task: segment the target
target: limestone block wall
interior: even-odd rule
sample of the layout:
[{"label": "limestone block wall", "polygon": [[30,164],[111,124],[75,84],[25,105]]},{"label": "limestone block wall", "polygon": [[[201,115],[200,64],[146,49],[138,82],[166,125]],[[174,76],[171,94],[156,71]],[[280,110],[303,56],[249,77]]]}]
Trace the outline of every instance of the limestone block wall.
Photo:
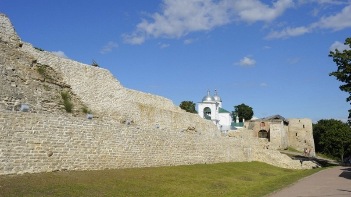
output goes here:
[{"label": "limestone block wall", "polygon": [[271,146],[277,149],[284,149],[288,147],[288,134],[282,121],[280,122],[271,122],[270,125],[270,142]]},{"label": "limestone block wall", "polygon": [[0,13],[0,40],[7,43],[8,44],[17,45],[20,43],[20,39],[16,33],[15,30],[10,21],[4,14]]},{"label": "limestone block wall", "polygon": [[289,146],[290,146],[300,151],[303,151],[305,147],[306,148],[311,150],[311,156],[315,156],[315,148],[313,134],[312,121],[313,120],[305,118],[301,118],[303,119],[288,119],[289,123]]},{"label": "limestone block wall", "polygon": [[[169,122],[162,125],[169,127],[178,127],[179,121],[171,121],[178,124],[174,125],[164,118],[170,115],[174,119],[182,119],[181,123],[184,123],[182,127],[188,127],[191,121],[194,126],[194,122],[201,123],[211,127],[214,125],[209,125],[206,121],[201,119],[197,116],[191,115],[173,104],[171,100],[162,97],[125,88],[119,82],[108,70],[101,68],[94,67],[68,59],[60,57],[48,52],[36,50],[29,43],[25,43],[20,50],[32,56],[38,63],[52,67],[58,72],[62,74],[64,82],[70,85],[72,90],[93,112],[102,117],[107,116],[112,116],[122,121],[127,119],[143,125],[157,124],[157,122]],[[174,114],[169,115],[170,111]],[[152,122],[146,122],[150,120]]]},{"label": "limestone block wall", "polygon": [[279,151],[273,149],[253,148],[252,151],[251,156],[252,154],[252,160],[264,162],[269,164],[284,168],[297,169],[308,169],[315,168],[316,164],[310,161],[305,161],[301,163],[300,164],[300,160],[293,160],[288,156],[284,154],[279,154]]},{"label": "limestone block wall", "polygon": [[32,55],[39,63],[53,67],[56,70],[63,74],[65,83],[70,84],[74,92],[81,96],[82,99],[85,103],[90,104],[98,111],[108,111],[112,113],[125,105],[121,100],[125,102],[127,101],[127,105],[134,102],[137,102],[160,108],[172,110],[179,110],[178,107],[175,107],[172,102],[168,99],[158,96],[137,91],[124,88],[116,78],[106,69],[87,65],[70,59],[59,57],[49,52],[36,50],[30,44],[25,43],[22,50]]},{"label": "limestone block wall", "polygon": [[[236,137],[223,137],[212,122],[201,118],[196,114],[187,113],[176,106],[168,99],[161,97],[124,88],[116,78],[106,69],[94,67],[64,58],[58,57],[51,53],[35,49],[28,43],[21,42],[8,19],[0,13],[0,35],[1,43],[11,48],[17,62],[11,60],[16,68],[31,67],[35,64],[49,67],[60,77],[48,84],[41,84],[41,79],[29,82],[34,77],[23,80],[15,80],[16,90],[32,98],[20,98],[14,102],[27,101],[37,103],[37,109],[42,108],[34,113],[18,112],[0,106],[0,174],[29,173],[62,170],[93,170],[109,168],[122,168],[209,163],[258,160],[284,167],[300,169],[305,166],[296,165],[290,158],[282,158],[278,152],[261,152],[262,147],[257,138],[252,137],[252,133],[248,132]],[[36,100],[49,93],[42,90],[44,86],[58,83],[56,88],[58,93],[63,88],[67,88],[74,94],[77,101],[81,102],[94,112],[95,118],[89,120],[82,116],[75,116],[65,113],[52,113],[58,111],[49,105],[42,106],[42,102],[55,103],[50,95],[44,100]],[[12,67],[7,69],[9,55],[4,55],[0,57],[1,74],[12,72],[11,77],[0,81],[6,88],[0,90],[6,90],[8,95],[15,89],[6,87],[12,83],[13,77],[22,76],[13,71]],[[10,50],[2,45],[2,52]],[[30,87],[28,91],[23,90]]]},{"label": "limestone block wall", "polygon": [[244,140],[214,136],[209,133],[202,132],[174,131],[162,128],[143,128],[131,125],[119,124],[114,121],[98,120],[90,120],[77,117],[70,117],[58,115],[20,112],[0,111],[0,174],[29,173],[62,170],[93,170],[111,168],[124,168],[194,164],[201,163],[211,163],[241,161],[250,161],[250,155],[242,148],[251,149]]}]

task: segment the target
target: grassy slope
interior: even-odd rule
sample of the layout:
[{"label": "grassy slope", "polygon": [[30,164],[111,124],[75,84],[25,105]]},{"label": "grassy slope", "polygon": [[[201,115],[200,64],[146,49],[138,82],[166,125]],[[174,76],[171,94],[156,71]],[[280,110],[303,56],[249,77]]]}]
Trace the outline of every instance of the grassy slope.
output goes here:
[{"label": "grassy slope", "polygon": [[258,162],[244,162],[240,163],[223,163],[219,164],[166,167],[148,168],[93,171],[73,171],[5,176],[0,176],[0,196],[253,196],[262,196],[288,185],[304,177],[319,171],[319,169],[311,170],[292,170],[279,168]]}]

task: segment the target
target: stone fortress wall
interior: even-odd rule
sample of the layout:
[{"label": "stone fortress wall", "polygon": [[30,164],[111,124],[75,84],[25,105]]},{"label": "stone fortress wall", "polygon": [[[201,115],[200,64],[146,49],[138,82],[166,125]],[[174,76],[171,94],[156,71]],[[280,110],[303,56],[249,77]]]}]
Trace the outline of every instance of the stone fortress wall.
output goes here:
[{"label": "stone fortress wall", "polygon": [[313,156],[315,156],[315,148],[313,134],[312,122],[311,119],[303,118],[305,119],[288,119],[289,121],[289,137],[288,135],[289,140],[289,144],[290,146],[295,148],[300,151],[302,151],[306,148],[310,153]]},{"label": "stone fortress wall", "polygon": [[[311,168],[315,164],[306,162],[302,165],[297,161],[291,159],[275,150],[263,150],[258,138],[253,138],[250,132],[244,132],[238,137],[223,137],[212,122],[202,119],[196,114],[187,113],[172,103],[169,99],[125,88],[113,76],[108,70],[87,65],[71,60],[55,56],[54,54],[36,49],[29,44],[21,41],[6,15],[0,14],[0,50],[4,52],[0,56],[0,75],[4,76],[0,88],[0,174],[30,173],[63,170],[91,170],[111,168],[121,168],[195,164],[240,161],[263,161],[280,167],[300,169],[305,168]],[[54,96],[46,96],[58,91],[69,90],[78,104],[86,106],[93,112],[94,117],[91,121],[82,115],[63,113]],[[57,78],[48,80],[38,77],[34,68],[36,65],[48,67]],[[14,107],[10,108],[1,106],[16,106],[21,103],[26,103],[36,110],[28,112],[21,112]],[[25,78],[21,77],[24,73],[33,73]],[[17,91],[19,96],[10,94]],[[51,91],[43,89],[51,86]],[[48,99],[41,100],[43,96]]]}]

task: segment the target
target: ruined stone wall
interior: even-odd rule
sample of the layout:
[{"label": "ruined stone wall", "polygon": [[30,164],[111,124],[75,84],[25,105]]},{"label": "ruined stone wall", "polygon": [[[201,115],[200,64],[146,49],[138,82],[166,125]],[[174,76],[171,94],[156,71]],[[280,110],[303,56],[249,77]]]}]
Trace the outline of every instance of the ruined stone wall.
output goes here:
[{"label": "ruined stone wall", "polygon": [[[0,14],[1,27],[0,32],[1,51],[12,53],[0,55],[0,67],[2,93],[0,100],[0,164],[0,174],[6,174],[63,170],[93,170],[109,168],[122,168],[226,162],[237,161],[249,161],[253,160],[267,162],[280,167],[301,169],[307,166],[299,166],[289,158],[281,156],[279,152],[264,151],[257,138],[253,138],[251,133],[244,133],[237,138],[223,137],[214,124],[210,121],[202,119],[196,114],[187,113],[176,106],[168,99],[162,97],[127,89],[120,84],[108,70],[87,65],[71,60],[55,56],[54,54],[36,49],[29,44],[20,41],[8,19]],[[94,116],[92,120],[66,113],[57,113],[61,110],[54,93],[59,93],[63,87],[68,89],[79,103],[88,107],[93,112]],[[56,73],[58,77],[52,81],[41,78],[35,70],[34,66],[45,66],[52,73]],[[24,112],[19,112],[14,108],[7,107],[23,101],[28,102],[35,110],[28,113]],[[6,96],[14,99],[14,104],[5,99]],[[17,97],[12,91],[20,93],[23,97]],[[52,90],[45,90],[49,84]],[[33,76],[26,75],[29,71]]]},{"label": "ruined stone wall", "polygon": [[[48,65],[53,68],[58,72],[62,74],[64,82],[70,85],[72,90],[93,113],[100,117],[112,116],[122,121],[126,120],[130,120],[139,124],[147,125],[158,124],[159,121],[165,126],[170,127],[176,127],[165,117],[173,117],[174,121],[181,119],[184,124],[183,127],[192,126],[194,122],[203,124],[207,127],[214,127],[211,124],[195,115],[187,113],[173,104],[171,100],[162,97],[125,88],[114,77],[108,70],[94,67],[64,58],[58,57],[51,53],[34,49],[30,44],[25,43],[20,50],[30,55],[39,63],[43,65]],[[166,120],[167,123],[162,123]]]},{"label": "ruined stone wall", "polygon": [[17,45],[20,43],[20,39],[16,33],[15,30],[10,21],[4,14],[0,13],[0,41],[4,42],[10,45]]},{"label": "ruined stone wall", "polygon": [[288,146],[288,131],[286,130],[284,125],[282,121],[278,122],[274,122],[270,123],[270,140],[272,148],[274,147],[276,149],[286,149]]},{"label": "ruined stone wall", "polygon": [[297,150],[302,151],[306,148],[312,151],[310,156],[315,156],[315,148],[313,135],[312,120],[310,119],[305,118],[301,119],[288,119],[289,123],[289,145]]},{"label": "ruined stone wall", "polygon": [[161,128],[143,128],[138,126],[121,124],[117,123],[113,120],[90,120],[78,117],[71,117],[52,114],[0,111],[0,168],[0,174],[14,174],[44,172],[48,172],[60,170],[91,170],[125,168],[182,165],[227,162],[258,161],[264,162],[281,167],[299,169],[311,168],[315,164],[307,162],[301,166],[300,161],[294,161],[285,155],[281,155],[278,151],[263,149],[258,142],[250,138],[250,132],[246,132],[238,138],[215,136],[211,133],[191,130],[177,131]]},{"label": "ruined stone wall", "polygon": [[245,140],[215,136],[210,133],[198,131],[175,131],[162,128],[143,128],[138,126],[121,124],[117,123],[113,120],[90,120],[78,117],[57,116],[52,114],[0,111],[0,164],[0,174],[28,173],[61,170],[93,170],[111,168],[123,168],[176,165],[184,165],[202,163],[212,163],[238,161],[249,161],[249,156],[243,150]]},{"label": "ruined stone wall", "polygon": [[56,70],[63,74],[65,82],[70,85],[73,90],[77,95],[81,95],[84,102],[93,107],[95,111],[99,112],[103,111],[109,113],[113,113],[126,105],[133,105],[130,103],[141,103],[155,107],[171,110],[180,110],[168,99],[158,96],[137,91],[124,88],[116,78],[107,70],[103,68],[95,67],[57,56],[49,52],[36,50],[29,44],[25,43],[22,50],[33,56],[39,63],[53,67]]}]

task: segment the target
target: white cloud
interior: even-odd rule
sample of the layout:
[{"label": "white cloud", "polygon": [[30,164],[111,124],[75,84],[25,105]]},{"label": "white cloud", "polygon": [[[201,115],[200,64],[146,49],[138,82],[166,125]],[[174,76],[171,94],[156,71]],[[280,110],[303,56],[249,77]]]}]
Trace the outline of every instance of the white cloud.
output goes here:
[{"label": "white cloud", "polygon": [[299,0],[298,2],[301,4],[307,3],[311,3],[326,4],[334,4],[338,5],[347,3],[344,1],[346,0]]},{"label": "white cloud", "polygon": [[310,28],[301,26],[302,27],[298,27],[294,28],[288,27],[281,31],[273,31],[269,33],[266,37],[268,39],[275,39],[286,38],[291,37],[298,36],[311,32],[311,30]]},{"label": "white cloud", "polygon": [[293,5],[293,0],[278,0],[271,5],[272,6],[265,4],[258,0],[238,0],[234,1],[230,0],[163,0],[161,11],[150,15],[150,20],[143,19],[136,27],[136,29],[133,33],[123,35],[124,41],[130,44],[142,44],[146,39],[163,37],[168,38],[178,38],[188,34],[188,33],[198,31],[208,31],[216,27],[225,25],[238,20],[252,23],[258,21],[271,21],[281,15],[285,10]]},{"label": "white cloud", "polygon": [[351,5],[348,5],[342,9],[342,11],[334,15],[326,17],[321,18],[321,20],[315,24],[312,25],[319,27],[320,28],[332,29],[336,31],[351,27]]},{"label": "white cloud", "polygon": [[185,41],[184,39],[184,44],[188,45],[189,44],[193,43],[195,41],[192,39],[186,39]]},{"label": "white cloud", "polygon": [[122,36],[124,41],[125,42],[129,44],[135,45],[139,45],[143,43],[144,43],[145,39],[146,39],[145,35],[135,33],[128,35],[129,34],[125,34]]},{"label": "white cloud", "polygon": [[264,21],[271,21],[273,20],[282,14],[288,8],[292,7],[294,4],[292,0],[279,0],[273,3],[273,4],[270,8],[268,5],[261,2],[257,0],[244,0],[234,1],[228,0],[228,2],[232,2],[234,5],[234,9],[237,13],[241,20],[249,22]]},{"label": "white cloud", "polygon": [[57,56],[60,57],[64,58],[68,58],[63,51],[53,51],[52,53]]},{"label": "white cloud", "polygon": [[350,46],[344,44],[338,41],[336,41],[330,46],[329,50],[330,48],[330,51],[335,51],[335,49],[338,49],[338,51],[343,52],[341,51],[347,50],[351,50]]},{"label": "white cloud", "polygon": [[256,63],[257,62],[253,59],[249,57],[245,57],[239,61],[240,62],[236,64],[240,64],[238,65],[245,67],[250,67],[255,65]]},{"label": "white cloud", "polygon": [[351,5],[347,5],[349,6],[344,7],[340,12],[330,16],[324,17],[322,17],[319,21],[306,26],[295,27],[295,28],[288,27],[283,30],[279,31],[273,31],[269,33],[266,37],[268,39],[278,39],[292,37],[304,35],[304,34],[313,32],[316,29],[330,29],[336,31],[351,27]]},{"label": "white cloud", "polygon": [[118,47],[118,44],[112,41],[109,41],[100,51],[101,54],[105,54],[112,51],[113,49]]},{"label": "white cloud", "polygon": [[167,48],[171,45],[169,44],[163,43],[159,43],[159,46],[162,50],[163,48]]}]

